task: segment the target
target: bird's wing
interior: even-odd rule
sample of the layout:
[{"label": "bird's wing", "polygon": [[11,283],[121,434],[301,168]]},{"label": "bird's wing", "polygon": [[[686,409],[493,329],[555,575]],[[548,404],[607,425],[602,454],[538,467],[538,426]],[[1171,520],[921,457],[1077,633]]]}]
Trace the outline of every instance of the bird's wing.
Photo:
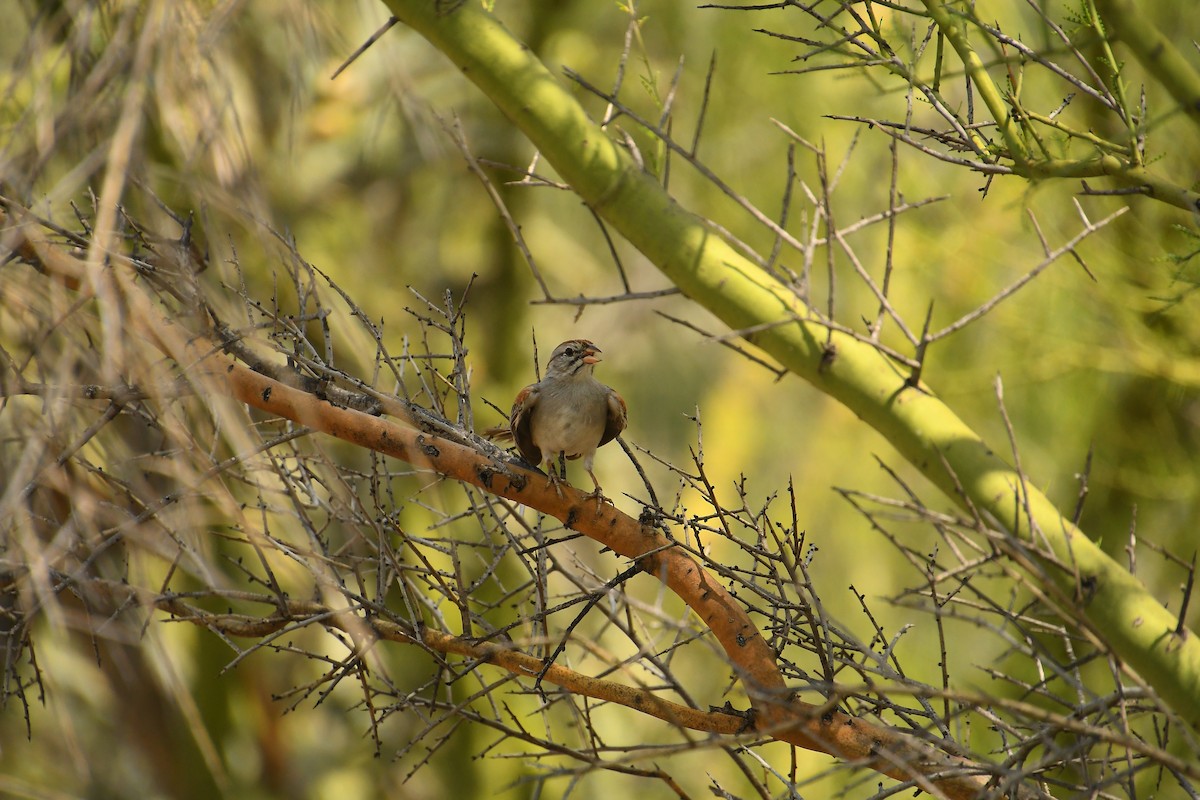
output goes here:
[{"label": "bird's wing", "polygon": [[510,415],[510,427],[513,438],[522,457],[530,464],[536,466],[540,465],[542,458],[540,450],[534,443],[531,424],[534,409],[540,396],[540,390],[537,384],[532,384],[522,389],[516,396]]},{"label": "bird's wing", "polygon": [[627,407],[620,395],[607,386],[608,390],[607,403],[607,415],[605,428],[598,446],[602,446],[617,437],[627,427]]}]

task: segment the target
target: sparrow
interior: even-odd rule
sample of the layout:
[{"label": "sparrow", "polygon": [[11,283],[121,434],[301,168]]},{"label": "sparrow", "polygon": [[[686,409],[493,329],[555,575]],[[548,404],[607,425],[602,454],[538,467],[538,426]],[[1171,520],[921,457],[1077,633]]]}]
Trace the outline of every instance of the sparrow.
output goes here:
[{"label": "sparrow", "polygon": [[548,362],[545,375],[541,380],[522,389],[516,396],[509,418],[510,430],[522,458],[535,466],[546,464],[550,482],[562,497],[561,483],[566,482],[566,460],[580,458],[594,485],[594,490],[589,496],[601,501],[606,500],[593,470],[596,449],[617,437],[627,426],[627,406],[619,393],[593,377],[594,365],[601,360],[601,351],[593,342],[583,339],[572,339],[557,345]]}]

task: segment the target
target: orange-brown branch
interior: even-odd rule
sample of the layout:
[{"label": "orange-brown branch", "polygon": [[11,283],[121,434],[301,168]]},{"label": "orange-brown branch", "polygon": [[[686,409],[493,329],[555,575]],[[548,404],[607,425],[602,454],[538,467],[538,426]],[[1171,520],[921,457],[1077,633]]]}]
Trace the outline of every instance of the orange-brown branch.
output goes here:
[{"label": "orange-brown branch", "polygon": [[623,556],[640,561],[645,571],[661,579],[710,627],[744,682],[756,713],[754,729],[779,740],[858,763],[899,780],[915,780],[926,789],[953,798],[977,798],[986,786],[986,777],[963,771],[978,771],[978,765],[945,754],[901,732],[867,723],[835,710],[792,699],[779,672],[773,653],[743,608],[713,576],[658,531],[607,505],[599,507],[580,491],[568,487],[561,498],[542,475],[508,464],[501,464],[468,447],[353,410],[338,408],[309,394],[283,385],[231,361],[222,369],[232,394],[243,402],[345,440],[465,482],[559,518],[565,526],[588,536]]}]

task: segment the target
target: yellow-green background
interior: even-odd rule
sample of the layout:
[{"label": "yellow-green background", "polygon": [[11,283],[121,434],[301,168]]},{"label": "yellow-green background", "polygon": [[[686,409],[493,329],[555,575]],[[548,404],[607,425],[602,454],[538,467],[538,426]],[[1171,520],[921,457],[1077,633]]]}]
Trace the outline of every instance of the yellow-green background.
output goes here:
[{"label": "yellow-green background", "polygon": [[[466,339],[480,425],[501,421],[481,400],[506,408],[515,390],[533,378],[531,331],[545,356],[561,338],[591,337],[606,353],[598,374],[624,394],[630,409],[628,440],[686,467],[701,418],[707,475],[730,503],[743,474],[753,504],[795,482],[801,525],[820,550],[811,569],[830,614],[864,640],[873,634],[848,586],[866,594],[887,633],[914,623],[901,649],[915,678],[938,681],[931,617],[881,602],[919,579],[831,487],[897,495],[875,457],[897,469],[935,508],[950,506],[901,463],[882,438],[798,379],[783,380],[658,315],[661,311],[723,334],[717,323],[679,297],[589,307],[537,304],[539,290],[482,187],[437,121],[458,119],[475,156],[524,167],[533,154],[517,132],[429,45],[397,26],[335,81],[332,70],[386,18],[378,3],[171,3],[149,93],[136,170],[173,209],[195,209],[214,264],[236,252],[252,291],[267,295],[284,257],[259,222],[291,235],[304,258],[330,275],[383,329],[393,353],[418,329],[404,309],[449,290],[458,297],[473,274]],[[1094,453],[1082,528],[1121,560],[1135,513],[1138,536],[1189,559],[1196,548],[1200,329],[1187,275],[1165,257],[1197,246],[1172,226],[1196,224],[1182,212],[1144,199],[1081,198],[1082,209],[1095,220],[1128,201],[1133,210],[1079,247],[1095,280],[1066,258],[994,312],[929,352],[923,378],[998,449],[1008,447],[993,383],[999,374],[1025,471],[1066,512],[1073,508],[1089,446]],[[465,725],[435,758],[406,783],[414,758],[391,758],[416,728],[391,719],[376,759],[350,685],[319,706],[271,700],[306,668],[263,652],[221,675],[230,653],[204,631],[161,625],[137,642],[156,671],[140,677],[173,703],[171,710],[134,708],[101,677],[93,654],[65,644],[48,625],[38,648],[48,687],[44,706],[34,707],[32,742],[14,704],[0,718],[0,764],[7,790],[32,796],[143,797],[334,797],[559,796],[568,781],[513,784],[537,771],[522,759],[473,759],[492,735]],[[886,137],[824,115],[903,117],[903,87],[839,72],[781,76],[799,50],[753,28],[803,33],[811,26],[793,11],[743,14],[649,0],[636,6],[642,32],[627,65],[624,100],[653,118],[682,57],[673,131],[690,142],[711,55],[716,68],[699,154],[707,166],[772,217],[779,213],[788,141],[773,119],[825,148],[832,171],[859,138],[841,173],[832,205],[842,225],[886,208],[891,164]],[[949,200],[901,216],[896,230],[892,301],[917,330],[932,300],[934,328],[948,324],[1033,267],[1043,256],[1031,213],[1053,247],[1080,230],[1074,182],[1031,185],[1015,178],[985,179],[901,148],[898,184],[905,200],[948,194]],[[615,295],[622,287],[593,219],[572,194],[545,188],[500,188],[555,295]],[[613,2],[505,3],[494,10],[558,75],[565,66],[604,88],[612,86],[630,13]],[[62,44],[48,39],[30,59],[19,58],[38,4],[5,1],[0,15],[15,22],[0,33],[6,171],[17,183],[33,169],[12,160],[67,91]],[[88,149],[107,140],[120,96],[114,88],[90,130],[58,143],[23,199],[58,219],[97,177],[69,173]],[[772,236],[676,158],[669,188],[681,202],[766,253]],[[1180,115],[1159,118],[1169,101],[1150,85],[1152,167],[1192,184],[1200,148]],[[1003,643],[965,626],[954,630],[951,657],[960,686],[990,688],[973,664],[992,665]],[[641,484],[621,453],[611,446],[598,456],[598,476],[620,507],[635,513]],[[696,797],[710,777],[737,785],[731,765],[704,753],[662,763]],[[1170,608],[1178,609],[1183,571],[1142,549],[1138,573]],[[574,797],[605,797],[619,791],[666,795],[663,786],[603,773],[572,787]],[[839,257],[839,317],[852,326],[875,307]],[[635,292],[668,285],[638,254],[617,243]],[[883,267],[884,227],[876,226],[851,241],[876,277]],[[596,724],[654,739],[656,723],[624,711],[606,711]],[[1196,59],[1177,9],[1160,3],[1146,9]],[[695,668],[696,694],[720,705],[723,674]],[[812,157],[797,151],[798,180],[820,191]],[[811,208],[797,186],[791,228],[799,233]],[[665,470],[650,468],[661,498],[673,498],[677,487]],[[618,568],[583,544],[573,545],[601,571]],[[1065,89],[1032,85],[1049,111]],[[930,533],[906,525],[914,547],[933,547]],[[1078,101],[1080,125],[1110,124]],[[1013,27],[1023,20],[1012,3],[996,10]],[[830,760],[812,756],[801,774],[816,774]],[[643,577],[633,590],[652,599],[656,589]],[[153,205],[134,196],[130,203],[153,216]],[[583,101],[598,116],[604,103],[590,96]],[[144,730],[171,731],[151,743]]]}]

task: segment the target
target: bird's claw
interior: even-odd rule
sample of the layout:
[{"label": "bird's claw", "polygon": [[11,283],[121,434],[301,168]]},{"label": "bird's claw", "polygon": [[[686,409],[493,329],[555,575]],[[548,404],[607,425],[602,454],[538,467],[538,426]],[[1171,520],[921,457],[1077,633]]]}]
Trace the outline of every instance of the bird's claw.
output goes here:
[{"label": "bird's claw", "polygon": [[594,491],[585,496],[585,499],[596,499],[596,510],[598,515],[605,501],[611,505],[615,505],[612,500],[604,495],[598,481],[596,481],[594,475],[591,475],[594,486]]},{"label": "bird's claw", "polygon": [[585,500],[596,499],[596,513],[599,514],[604,504],[615,505],[612,500],[603,494],[598,486],[594,491],[586,495]]}]

